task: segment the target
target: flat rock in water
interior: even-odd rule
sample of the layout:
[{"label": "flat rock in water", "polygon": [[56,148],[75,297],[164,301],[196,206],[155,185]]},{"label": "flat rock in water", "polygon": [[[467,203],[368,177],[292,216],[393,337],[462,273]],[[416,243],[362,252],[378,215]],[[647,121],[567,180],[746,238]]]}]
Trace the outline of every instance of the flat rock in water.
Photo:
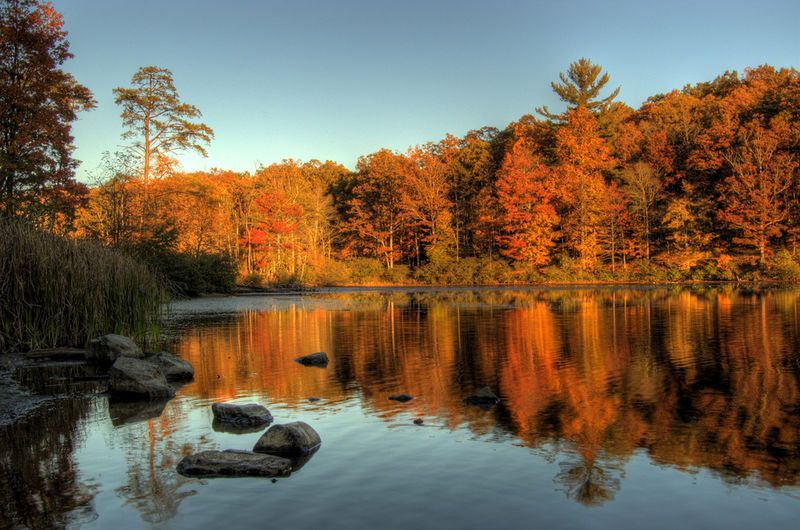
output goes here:
[{"label": "flat rock in water", "polygon": [[401,394],[393,395],[389,396],[389,399],[392,400],[400,402],[407,402],[416,398],[413,398],[415,397],[408,394],[403,393]]},{"label": "flat rock in water", "polygon": [[109,390],[114,396],[125,397],[170,398],[175,395],[174,389],[169,386],[163,372],[158,365],[146,360],[127,357],[120,357],[114,363],[109,372]]},{"label": "flat rock in water", "polygon": [[144,357],[142,349],[131,339],[124,336],[113,334],[108,334],[95,338],[90,341],[86,352],[86,358],[90,360],[98,362],[111,363],[115,362],[118,358],[125,357],[140,359]]},{"label": "flat rock in water", "polygon": [[468,397],[464,400],[467,404],[478,405],[493,405],[499,402],[500,398],[488,387],[483,387],[473,395]]},{"label": "flat rock in water", "polygon": [[325,352],[318,352],[300,357],[293,359],[297,362],[305,366],[326,367],[329,362],[329,358]]},{"label": "flat rock in water", "polygon": [[272,422],[273,418],[269,410],[260,404],[252,403],[245,404],[225,403],[213,403],[212,410],[215,422],[226,423],[238,426],[262,426]]},{"label": "flat rock in water", "polygon": [[147,360],[155,363],[160,367],[168,381],[191,381],[194,377],[194,369],[190,363],[174,354],[167,352],[160,352],[148,356]]},{"label": "flat rock in water", "polygon": [[316,451],[322,443],[318,433],[309,425],[301,421],[280,425],[273,425],[261,437],[254,446],[253,451],[257,452],[283,456],[292,456],[305,455]]},{"label": "flat rock in water", "polygon": [[245,451],[235,450],[213,451],[203,451],[183,458],[177,465],[177,470],[181,475],[195,477],[245,477],[249,476],[264,477],[286,477],[292,472],[292,462],[288,459],[276,456]]}]

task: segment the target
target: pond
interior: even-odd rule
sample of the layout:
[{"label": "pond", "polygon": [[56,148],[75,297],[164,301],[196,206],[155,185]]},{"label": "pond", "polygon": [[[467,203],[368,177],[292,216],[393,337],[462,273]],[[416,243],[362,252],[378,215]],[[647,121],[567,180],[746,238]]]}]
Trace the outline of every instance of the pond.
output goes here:
[{"label": "pond", "polygon": [[[164,331],[165,344],[196,367],[196,378],[167,403],[122,403],[81,395],[51,402],[17,424],[0,431],[0,526],[115,528],[438,528],[797,528],[800,502],[800,289],[747,290],[707,286],[674,288],[452,289],[328,291],[315,294],[210,298],[174,303]],[[277,423],[303,420],[319,431],[323,446],[302,468],[276,481],[258,478],[195,479],[179,476],[174,468],[182,456],[204,449],[251,449],[261,432],[239,434],[215,430],[209,405],[217,401],[260,402],[269,408]],[[496,406],[470,406],[463,399],[483,387],[489,387],[502,399]],[[327,368],[301,366],[294,357],[325,350],[331,359]],[[406,404],[387,399],[398,392],[416,396]]]}]

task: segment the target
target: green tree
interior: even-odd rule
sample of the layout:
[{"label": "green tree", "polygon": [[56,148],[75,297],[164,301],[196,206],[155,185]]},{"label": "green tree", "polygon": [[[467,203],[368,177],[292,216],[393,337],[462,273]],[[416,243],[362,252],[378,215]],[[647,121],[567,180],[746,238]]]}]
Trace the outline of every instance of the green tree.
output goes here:
[{"label": "green tree", "polygon": [[54,191],[76,189],[73,173],[78,163],[72,157],[73,148],[70,124],[76,120],[78,111],[92,108],[95,104],[91,91],[59,67],[72,56],[61,16],[50,4],[32,0],[4,0],[0,6],[0,208],[4,216],[11,217],[24,212],[26,204],[42,204],[39,198],[52,195]]},{"label": "green tree", "polygon": [[[600,93],[610,80],[609,74],[603,72],[602,68],[584,57],[570,64],[568,71],[559,74],[561,82],[552,82],[551,86],[561,100],[568,104],[568,110],[583,106],[594,114],[601,114],[611,108],[613,101],[619,93],[620,89],[618,86],[608,97],[601,98]],[[546,106],[536,108],[537,112],[548,119],[556,121],[563,121],[565,114],[552,114]]]},{"label": "green tree", "polygon": [[122,107],[121,117],[126,131],[122,138],[137,138],[131,147],[143,159],[143,181],[146,186],[155,163],[160,159],[185,150],[193,150],[203,156],[207,154],[203,144],[208,144],[214,137],[213,130],[204,123],[196,122],[203,115],[197,107],[181,101],[173,82],[172,72],[167,69],[150,66],[141,68],[132,76],[130,88],[114,88],[115,102]]}]

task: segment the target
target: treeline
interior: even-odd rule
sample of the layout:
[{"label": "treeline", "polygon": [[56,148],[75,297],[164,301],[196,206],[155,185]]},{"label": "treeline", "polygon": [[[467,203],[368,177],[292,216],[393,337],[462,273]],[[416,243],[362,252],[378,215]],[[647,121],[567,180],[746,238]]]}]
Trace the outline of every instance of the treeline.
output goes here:
[{"label": "treeline", "polygon": [[174,292],[230,291],[236,278],[251,284],[434,283],[521,283],[541,281],[607,281],[800,279],[797,256],[800,135],[800,76],[796,69],[762,66],[651,97],[636,110],[617,100],[619,88],[608,91],[609,75],[586,59],[577,60],[551,86],[566,106],[561,114],[541,107],[503,129],[487,127],[399,152],[383,149],[360,158],[354,172],[335,162],[285,160],[246,174],[220,170],[203,173],[181,173],[175,157],[184,150],[204,154],[214,135],[198,108],[180,99],[169,70],[152,66],[138,69],[128,86],[113,89],[128,144],[124,153],[108,155],[91,188],[75,182],[70,127],[77,111],[95,106],[92,94],[59,68],[70,56],[61,18],[51,6],[35,0],[5,0],[0,6],[0,60],[0,215],[21,217],[48,231],[98,240],[143,258],[167,277]]},{"label": "treeline", "polygon": [[192,255],[229,255],[243,278],[254,283],[365,283],[372,282],[489,283],[588,280],[646,280],[800,278],[797,261],[798,219],[798,155],[800,151],[800,77],[797,70],[764,66],[651,97],[637,110],[599,94],[609,80],[599,67],[581,58],[552,86],[569,107],[562,115],[538,108],[537,115],[526,115],[502,130],[489,127],[397,152],[386,149],[361,157],[354,172],[334,162],[288,160],[261,168],[253,174],[217,170],[206,173],[180,173],[167,170],[162,178],[152,178],[145,195],[141,176],[113,165],[106,181],[92,189],[74,219],[75,234],[117,245],[155,245]]}]

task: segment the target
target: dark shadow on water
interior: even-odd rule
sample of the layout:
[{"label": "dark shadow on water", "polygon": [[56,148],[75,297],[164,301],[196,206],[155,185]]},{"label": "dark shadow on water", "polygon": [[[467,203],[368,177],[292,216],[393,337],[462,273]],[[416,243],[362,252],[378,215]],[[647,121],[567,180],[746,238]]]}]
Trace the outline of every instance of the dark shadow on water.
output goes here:
[{"label": "dark shadow on water", "polygon": [[160,417],[164,410],[169,400],[121,400],[114,398],[109,398],[108,403],[109,416],[113,426],[117,427],[128,424],[136,423]]}]

